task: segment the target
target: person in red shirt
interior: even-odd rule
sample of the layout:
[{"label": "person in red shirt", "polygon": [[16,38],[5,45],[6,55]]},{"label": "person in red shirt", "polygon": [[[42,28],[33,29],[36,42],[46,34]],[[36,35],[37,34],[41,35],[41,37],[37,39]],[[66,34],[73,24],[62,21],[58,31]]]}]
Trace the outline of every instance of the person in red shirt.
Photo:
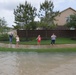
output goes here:
[{"label": "person in red shirt", "polygon": [[41,40],[41,36],[39,35],[38,34],[37,40],[37,44],[40,45]]}]

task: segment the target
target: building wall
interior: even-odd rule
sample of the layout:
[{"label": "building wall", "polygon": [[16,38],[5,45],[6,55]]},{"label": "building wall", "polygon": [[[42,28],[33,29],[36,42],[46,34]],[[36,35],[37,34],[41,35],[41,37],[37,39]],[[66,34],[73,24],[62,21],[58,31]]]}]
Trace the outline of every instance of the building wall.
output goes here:
[{"label": "building wall", "polygon": [[76,14],[76,11],[71,8],[69,8],[61,12],[61,14],[55,17],[56,21],[54,23],[60,26],[62,26],[66,23],[67,17],[69,17],[71,15]]}]

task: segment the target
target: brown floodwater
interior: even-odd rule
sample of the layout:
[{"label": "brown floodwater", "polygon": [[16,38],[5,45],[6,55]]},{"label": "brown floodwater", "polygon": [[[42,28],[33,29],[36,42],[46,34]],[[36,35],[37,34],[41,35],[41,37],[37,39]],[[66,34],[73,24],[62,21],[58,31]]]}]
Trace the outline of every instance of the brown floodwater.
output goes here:
[{"label": "brown floodwater", "polygon": [[0,75],[48,75],[49,72],[53,69],[60,66],[62,64],[67,63],[67,61],[69,61],[75,58],[76,58],[76,53],[43,53],[29,52],[0,52]]}]

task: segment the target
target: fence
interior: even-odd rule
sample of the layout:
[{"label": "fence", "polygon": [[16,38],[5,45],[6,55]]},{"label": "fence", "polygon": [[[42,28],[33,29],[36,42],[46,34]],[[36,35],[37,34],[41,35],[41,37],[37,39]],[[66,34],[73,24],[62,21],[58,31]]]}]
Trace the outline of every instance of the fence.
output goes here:
[{"label": "fence", "polygon": [[27,38],[32,37],[37,37],[40,33],[41,37],[50,37],[53,33],[58,37],[76,37],[76,30],[17,30],[17,35],[18,33],[19,37],[29,37]]}]

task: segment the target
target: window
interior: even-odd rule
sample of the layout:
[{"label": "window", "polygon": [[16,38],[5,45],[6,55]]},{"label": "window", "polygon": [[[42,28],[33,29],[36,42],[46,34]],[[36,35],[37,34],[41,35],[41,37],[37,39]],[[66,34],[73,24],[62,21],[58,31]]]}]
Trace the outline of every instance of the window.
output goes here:
[{"label": "window", "polygon": [[66,22],[70,22],[70,16],[68,17],[66,17]]}]

